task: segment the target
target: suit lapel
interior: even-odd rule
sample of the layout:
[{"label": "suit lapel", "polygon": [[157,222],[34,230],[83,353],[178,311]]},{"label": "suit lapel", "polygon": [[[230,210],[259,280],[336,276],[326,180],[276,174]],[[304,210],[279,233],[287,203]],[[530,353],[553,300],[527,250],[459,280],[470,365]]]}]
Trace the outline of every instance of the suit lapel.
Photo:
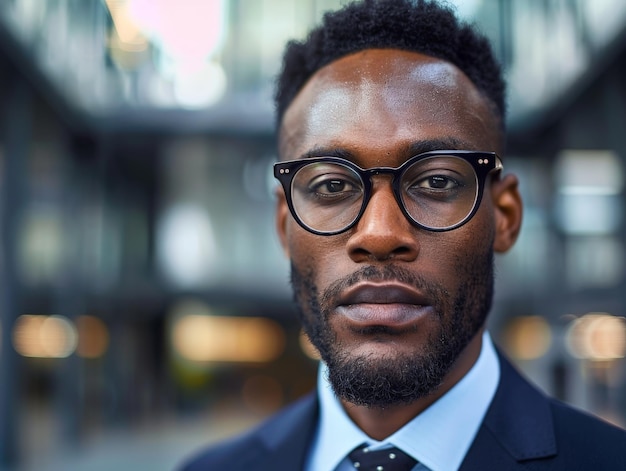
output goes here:
[{"label": "suit lapel", "polygon": [[503,356],[499,355],[501,370],[500,384],[476,437],[460,469],[462,471],[476,471],[488,469],[506,470],[533,469],[528,461],[556,456],[556,441],[549,402],[543,395],[519,375],[508,361]]},{"label": "suit lapel", "polygon": [[317,423],[318,409],[318,403],[315,394],[310,394],[256,431],[250,446],[242,457],[242,463],[235,469],[248,470],[292,471],[303,469],[309,446]]}]

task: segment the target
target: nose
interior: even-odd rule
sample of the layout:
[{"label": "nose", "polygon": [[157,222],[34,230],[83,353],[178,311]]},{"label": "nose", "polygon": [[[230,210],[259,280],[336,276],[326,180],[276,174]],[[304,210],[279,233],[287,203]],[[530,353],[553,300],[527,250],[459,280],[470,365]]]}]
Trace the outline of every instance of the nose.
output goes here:
[{"label": "nose", "polygon": [[417,231],[403,214],[394,196],[391,185],[387,182],[376,179],[371,197],[365,210],[352,233],[347,243],[347,250],[352,260],[358,263],[389,260],[410,262],[417,258],[419,251],[419,244],[416,237]]}]

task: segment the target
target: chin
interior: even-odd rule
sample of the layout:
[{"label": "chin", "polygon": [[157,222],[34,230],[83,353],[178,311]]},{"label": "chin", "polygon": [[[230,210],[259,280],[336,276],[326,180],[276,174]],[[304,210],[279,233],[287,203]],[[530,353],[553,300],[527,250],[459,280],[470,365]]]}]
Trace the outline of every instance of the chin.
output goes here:
[{"label": "chin", "polygon": [[330,382],[336,394],[342,399],[354,404],[372,407],[389,407],[394,405],[409,404],[436,391],[445,376],[445,371],[440,366],[429,361],[422,360],[417,365],[415,357],[401,354],[395,355],[350,355],[328,365]]}]

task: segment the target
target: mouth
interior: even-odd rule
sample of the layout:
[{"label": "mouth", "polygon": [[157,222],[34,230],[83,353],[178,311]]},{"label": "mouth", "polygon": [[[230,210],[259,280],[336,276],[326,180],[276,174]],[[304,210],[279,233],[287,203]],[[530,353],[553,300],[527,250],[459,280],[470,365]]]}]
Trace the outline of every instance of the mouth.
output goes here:
[{"label": "mouth", "polygon": [[358,284],[343,292],[337,304],[336,313],[346,318],[358,328],[380,327],[401,328],[410,326],[427,314],[432,311],[431,301],[419,290],[401,283],[377,283],[367,282]]}]

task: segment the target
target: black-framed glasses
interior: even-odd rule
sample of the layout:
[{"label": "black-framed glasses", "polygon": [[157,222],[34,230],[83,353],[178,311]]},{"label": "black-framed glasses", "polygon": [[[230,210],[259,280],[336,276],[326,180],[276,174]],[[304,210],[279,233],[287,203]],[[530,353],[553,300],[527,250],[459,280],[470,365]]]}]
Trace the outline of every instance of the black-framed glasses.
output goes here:
[{"label": "black-framed glasses", "polygon": [[309,232],[320,235],[334,235],[344,232],[356,224],[364,212],[372,194],[372,176],[389,174],[395,199],[404,214],[415,226],[431,231],[447,231],[460,227],[474,216],[481,201],[487,176],[492,172],[502,170],[502,162],[496,153],[458,150],[437,150],[416,155],[397,168],[379,167],[363,169],[346,159],[335,157],[317,157],[274,163],[274,175],[282,185],[291,214],[300,225]]}]

